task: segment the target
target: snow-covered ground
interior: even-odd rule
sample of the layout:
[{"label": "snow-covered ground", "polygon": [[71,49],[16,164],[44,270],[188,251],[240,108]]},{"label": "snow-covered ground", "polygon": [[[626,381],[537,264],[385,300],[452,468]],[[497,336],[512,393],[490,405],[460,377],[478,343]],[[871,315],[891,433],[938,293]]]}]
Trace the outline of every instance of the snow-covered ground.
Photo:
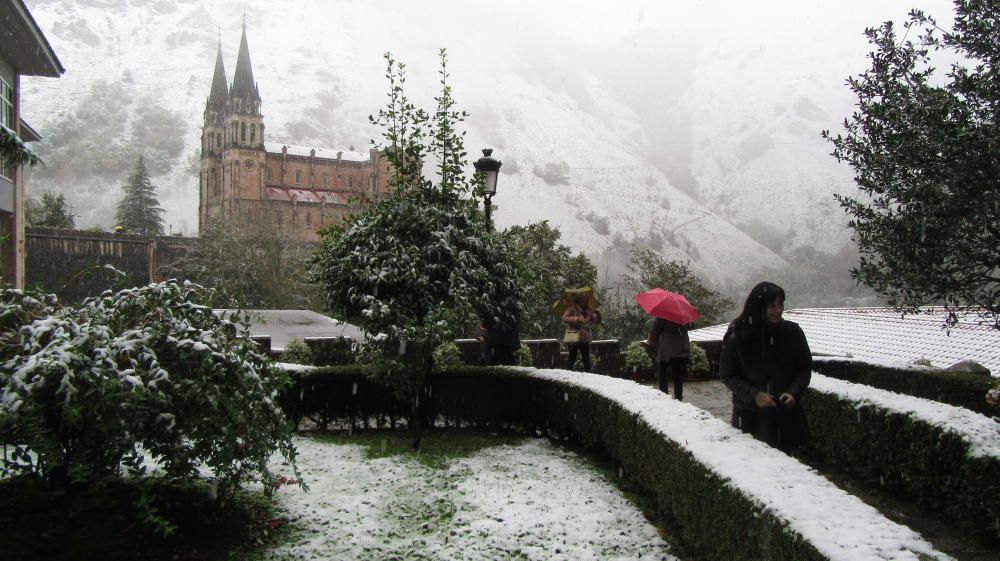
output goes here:
[{"label": "snow-covered ground", "polygon": [[428,467],[409,457],[367,458],[361,446],[332,444],[299,437],[295,442],[300,453],[299,466],[311,490],[306,492],[293,485],[284,487],[276,494],[280,510],[301,530],[291,542],[271,550],[264,558],[274,560],[380,559],[475,560],[513,559],[536,560],[673,560],[669,547],[637,507],[627,501],[614,484],[580,458],[541,439],[531,439],[515,446],[499,446],[482,450],[469,457],[455,460],[444,469]]}]

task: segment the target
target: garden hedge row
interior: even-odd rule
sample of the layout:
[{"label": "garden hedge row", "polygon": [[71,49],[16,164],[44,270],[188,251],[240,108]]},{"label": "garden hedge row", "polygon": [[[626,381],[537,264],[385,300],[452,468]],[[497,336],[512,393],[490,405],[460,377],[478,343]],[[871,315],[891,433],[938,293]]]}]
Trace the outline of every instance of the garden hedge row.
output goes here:
[{"label": "garden hedge row", "polygon": [[987,404],[985,396],[996,381],[990,375],[916,366],[909,368],[872,364],[852,359],[814,357],[813,366],[814,370],[828,376],[849,382],[863,384],[885,390],[928,399],[964,408],[987,415],[996,415],[998,411]]},{"label": "garden hedge row", "polygon": [[850,473],[914,499],[921,505],[943,519],[954,521],[987,543],[1000,541],[1000,424],[989,418],[966,409],[921,398],[903,395],[814,374],[805,409],[812,434],[812,449]]},{"label": "garden hedge row", "polygon": [[[433,376],[422,400],[428,420],[439,425],[474,426],[494,430],[509,430],[571,440],[606,452],[620,467],[620,473],[657,505],[663,517],[676,523],[679,540],[693,556],[729,560],[949,559],[910,530],[888,520],[798,462],[741,433],[706,412],[639,384],[603,376],[565,371],[506,368],[464,368]],[[384,389],[371,383],[360,369],[340,368],[294,373],[295,382],[283,401],[291,417],[317,419],[357,428],[403,420],[405,407]],[[777,484],[786,488],[774,493]]]}]

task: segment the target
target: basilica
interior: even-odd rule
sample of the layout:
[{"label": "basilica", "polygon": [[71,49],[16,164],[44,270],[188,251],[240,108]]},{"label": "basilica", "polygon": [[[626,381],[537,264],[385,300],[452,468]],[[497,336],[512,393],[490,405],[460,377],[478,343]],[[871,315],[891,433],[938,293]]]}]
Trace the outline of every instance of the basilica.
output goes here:
[{"label": "basilica", "polygon": [[262,97],[253,76],[246,31],[244,24],[232,85],[227,80],[220,44],[217,56],[211,90],[205,108],[201,144],[201,170],[199,182],[199,231],[220,223],[241,227],[271,227],[287,238],[302,241],[319,241],[318,230],[337,222],[387,189],[388,163],[376,149],[366,153],[335,149],[297,146],[289,144],[265,141],[265,127],[261,111]]}]

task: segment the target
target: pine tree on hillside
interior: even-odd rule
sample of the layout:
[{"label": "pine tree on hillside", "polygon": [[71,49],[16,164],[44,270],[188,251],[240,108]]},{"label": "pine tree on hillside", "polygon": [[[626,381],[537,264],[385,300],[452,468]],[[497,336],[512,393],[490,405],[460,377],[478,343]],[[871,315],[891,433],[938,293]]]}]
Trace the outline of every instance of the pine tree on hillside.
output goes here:
[{"label": "pine tree on hillside", "polygon": [[146,235],[164,235],[164,231],[162,214],[163,210],[159,205],[155,192],[155,188],[150,181],[143,157],[139,156],[134,170],[123,187],[125,193],[123,199],[117,204],[116,221],[127,232]]}]

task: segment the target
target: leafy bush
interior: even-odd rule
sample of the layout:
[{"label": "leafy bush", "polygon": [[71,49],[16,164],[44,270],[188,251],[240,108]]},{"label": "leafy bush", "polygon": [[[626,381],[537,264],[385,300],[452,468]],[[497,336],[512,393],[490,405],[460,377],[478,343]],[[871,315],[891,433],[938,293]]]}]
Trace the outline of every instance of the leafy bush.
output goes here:
[{"label": "leafy bush", "polygon": [[705,350],[699,345],[692,343],[690,347],[689,362],[689,368],[694,371],[701,374],[707,374],[710,370],[710,364]]},{"label": "leafy bush", "polygon": [[652,360],[646,347],[642,342],[634,341],[628,345],[625,355],[625,367],[630,370],[635,369],[644,369],[650,367]]},{"label": "leafy bush", "polygon": [[534,365],[534,359],[532,353],[531,348],[522,344],[514,353],[516,363],[518,366],[531,367]]},{"label": "leafy bush", "polygon": [[436,367],[440,369],[461,366],[462,362],[460,353],[458,347],[454,342],[448,341],[438,346],[433,352],[433,361]]},{"label": "leafy bush", "polygon": [[292,339],[286,345],[281,355],[281,361],[288,363],[310,365],[314,363],[312,352],[310,348],[306,343],[299,339]]},{"label": "leafy bush", "polygon": [[196,481],[200,468],[206,468],[217,480],[220,497],[228,497],[244,481],[261,481],[268,489],[275,481],[266,464],[276,448],[294,466],[295,450],[290,439],[290,426],[275,399],[288,377],[272,368],[267,357],[259,352],[252,340],[239,334],[249,326],[247,314],[238,312],[223,320],[204,304],[212,297],[209,291],[195,284],[170,281],[84,299],[79,307],[61,306],[55,296],[9,289],[0,291],[0,356],[6,357],[0,365],[0,441],[9,451],[3,462],[3,475],[35,475],[57,485],[81,482],[96,488],[125,476],[145,474],[147,461],[157,462],[168,481]]}]

